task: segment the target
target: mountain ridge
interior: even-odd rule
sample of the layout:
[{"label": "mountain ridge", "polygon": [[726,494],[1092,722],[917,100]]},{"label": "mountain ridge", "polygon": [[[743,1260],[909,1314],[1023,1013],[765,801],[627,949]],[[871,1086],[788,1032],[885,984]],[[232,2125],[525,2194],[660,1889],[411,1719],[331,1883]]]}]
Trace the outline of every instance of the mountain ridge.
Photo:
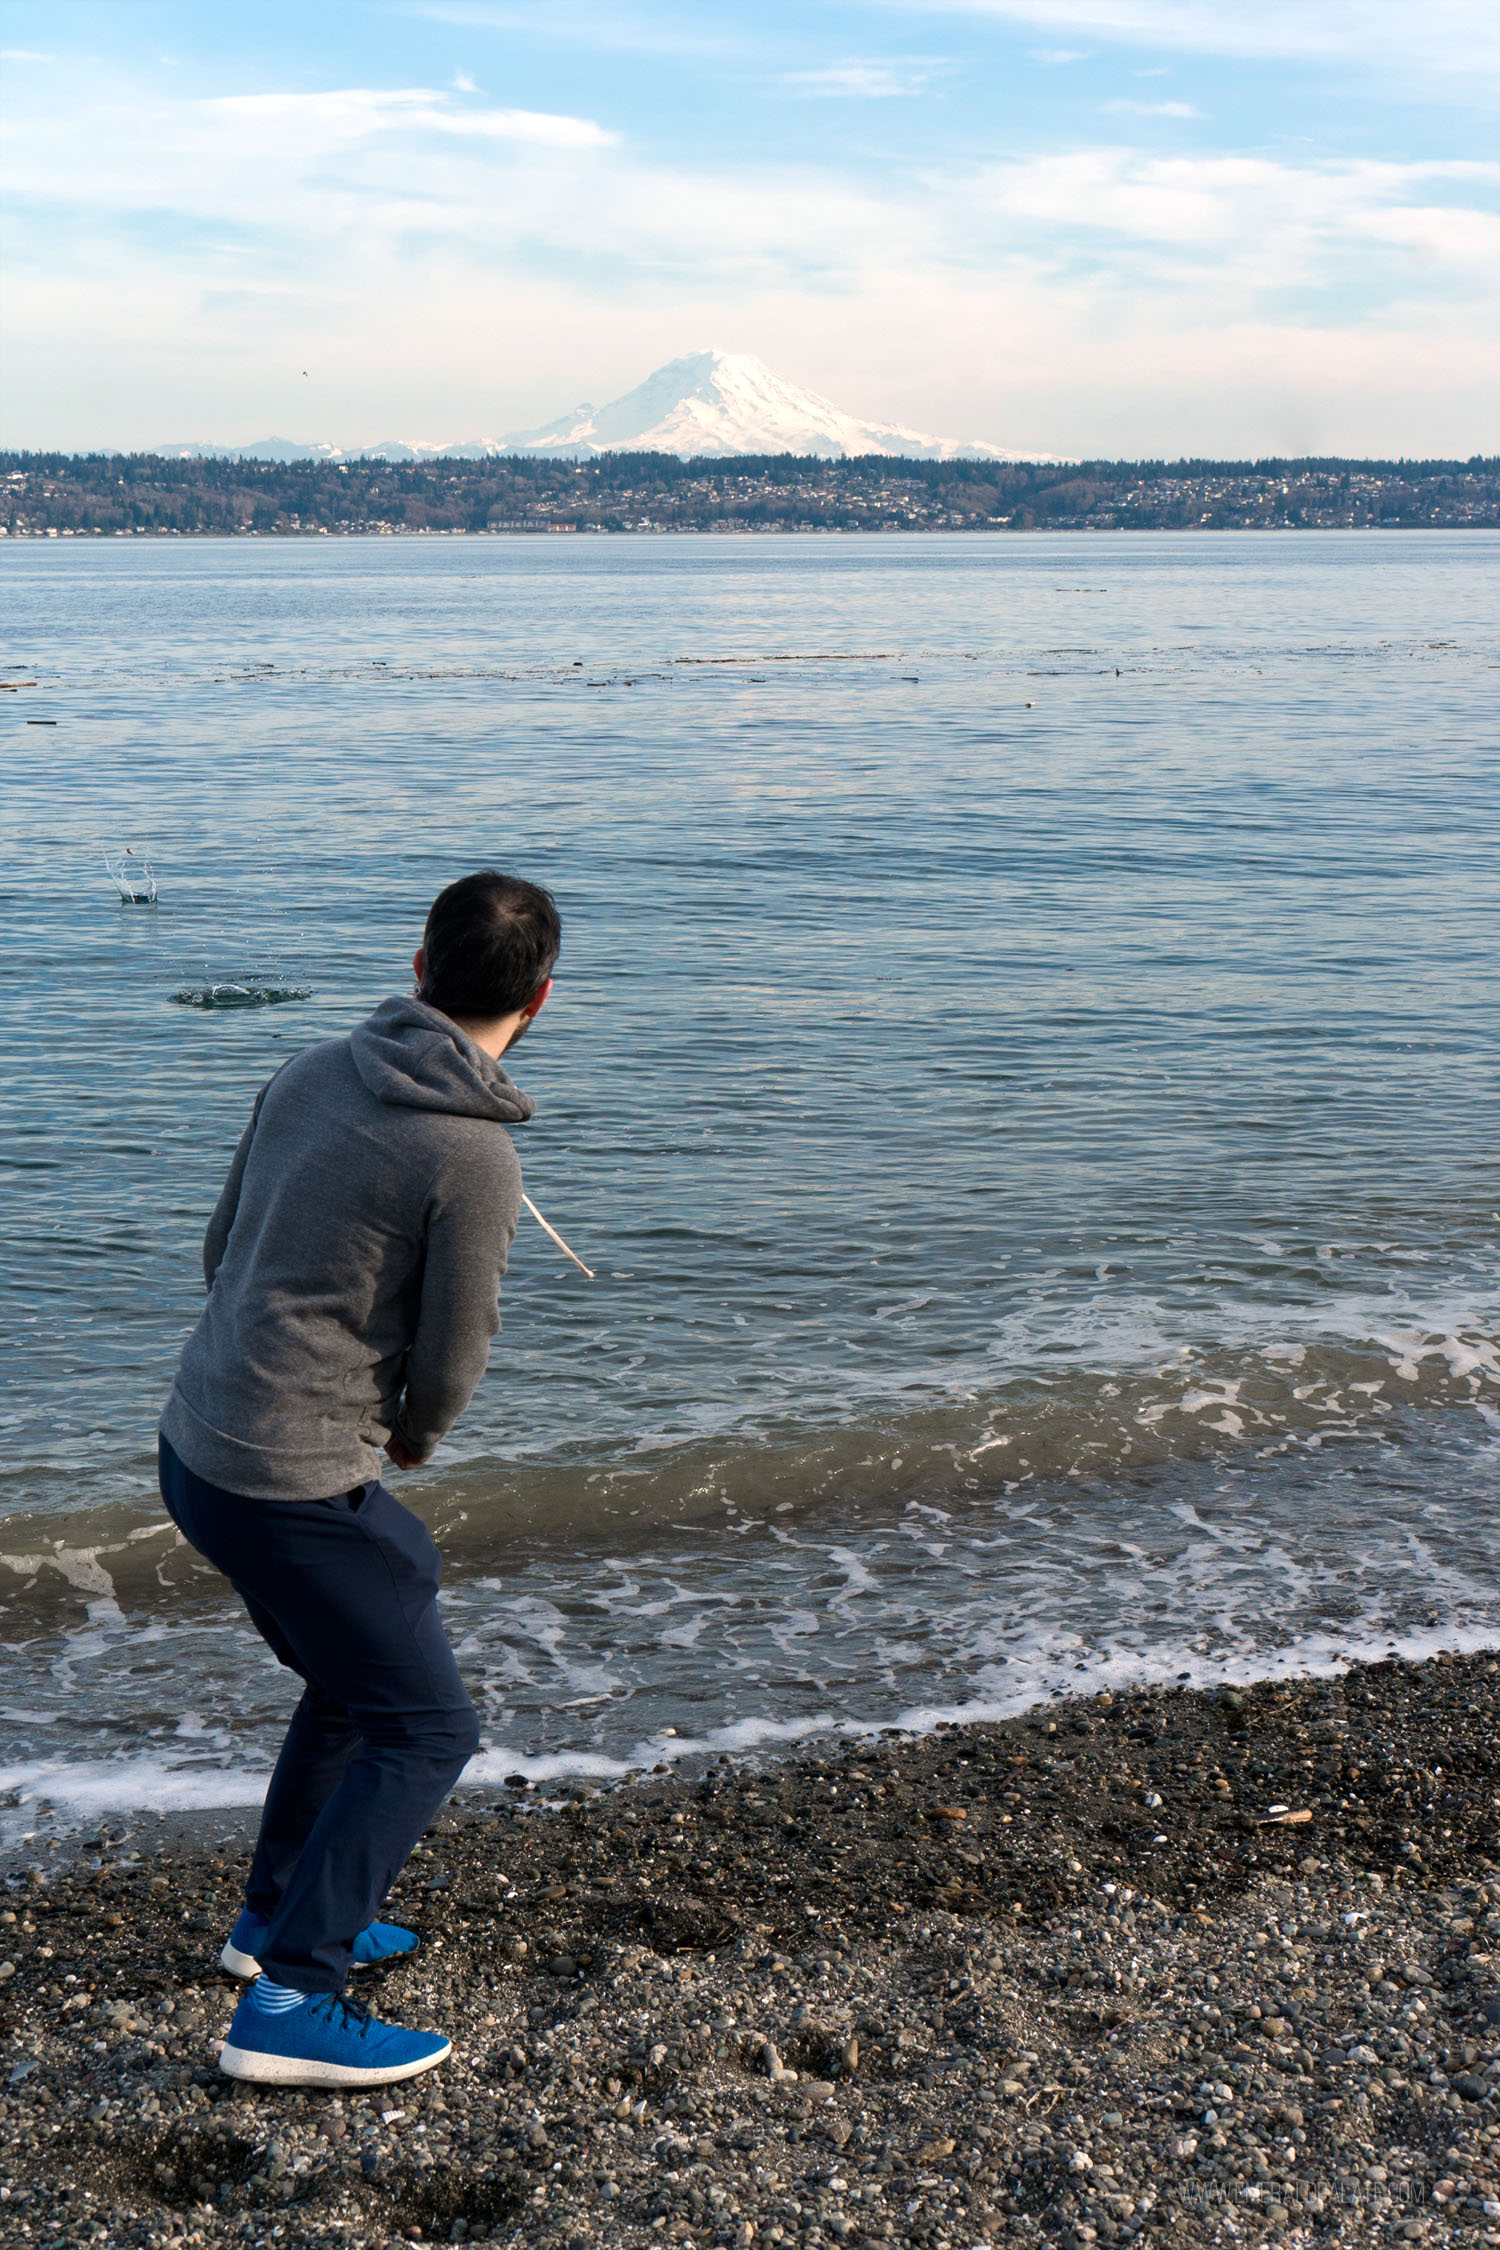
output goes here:
[{"label": "mountain ridge", "polygon": [[830,459],[869,455],[911,459],[1051,463],[1058,456],[999,447],[982,441],[937,438],[901,424],[862,420],[820,395],[784,380],[752,355],[706,348],[663,364],[634,389],[597,408],[586,401],[539,425],[491,440],[440,441],[392,440],[360,448],[271,437],[247,445],[177,444],[156,449],[164,459],[227,458],[287,462],[306,459],[330,464],[367,460],[481,459],[507,456],[584,460],[612,452],[663,452],[687,459],[779,454]]}]

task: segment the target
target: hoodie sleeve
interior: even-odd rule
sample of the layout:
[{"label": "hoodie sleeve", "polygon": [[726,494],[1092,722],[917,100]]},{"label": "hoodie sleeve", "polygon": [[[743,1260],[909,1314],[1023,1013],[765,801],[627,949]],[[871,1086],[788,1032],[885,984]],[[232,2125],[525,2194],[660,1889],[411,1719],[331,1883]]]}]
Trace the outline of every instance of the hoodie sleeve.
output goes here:
[{"label": "hoodie sleeve", "polygon": [[429,1205],[425,1259],[416,1333],[408,1353],[398,1433],[414,1454],[425,1459],[461,1415],[487,1365],[491,1339],[499,1327],[498,1298],[520,1207],[521,1169],[507,1134],[491,1129],[495,1162],[455,1169],[451,1181],[439,1176]]},{"label": "hoodie sleeve", "polygon": [[207,1226],[203,1247],[203,1264],[206,1289],[211,1290],[226,1249],[238,1206],[243,1177],[267,1088],[262,1086],[237,1146],[225,1183]]}]

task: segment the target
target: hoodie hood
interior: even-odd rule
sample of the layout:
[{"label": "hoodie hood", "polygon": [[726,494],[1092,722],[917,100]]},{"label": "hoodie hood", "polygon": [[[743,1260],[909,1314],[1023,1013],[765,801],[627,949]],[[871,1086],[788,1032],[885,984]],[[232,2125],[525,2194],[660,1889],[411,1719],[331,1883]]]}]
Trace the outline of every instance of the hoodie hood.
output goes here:
[{"label": "hoodie hood", "polygon": [[535,1103],[456,1023],[421,1000],[393,998],[385,1001],[351,1034],[350,1045],[355,1065],[366,1088],[387,1105],[479,1117],[510,1126],[533,1117]]}]

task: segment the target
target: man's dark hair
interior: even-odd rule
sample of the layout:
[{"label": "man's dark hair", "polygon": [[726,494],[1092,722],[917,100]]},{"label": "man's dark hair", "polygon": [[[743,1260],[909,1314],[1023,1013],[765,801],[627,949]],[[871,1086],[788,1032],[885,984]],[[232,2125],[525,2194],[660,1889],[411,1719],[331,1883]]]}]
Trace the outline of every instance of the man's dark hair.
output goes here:
[{"label": "man's dark hair", "polygon": [[439,894],[428,913],[423,940],[424,970],[420,998],[451,1018],[473,1022],[490,1022],[526,1007],[552,971],[561,943],[561,924],[551,893],[534,883],[485,868],[452,883]]}]

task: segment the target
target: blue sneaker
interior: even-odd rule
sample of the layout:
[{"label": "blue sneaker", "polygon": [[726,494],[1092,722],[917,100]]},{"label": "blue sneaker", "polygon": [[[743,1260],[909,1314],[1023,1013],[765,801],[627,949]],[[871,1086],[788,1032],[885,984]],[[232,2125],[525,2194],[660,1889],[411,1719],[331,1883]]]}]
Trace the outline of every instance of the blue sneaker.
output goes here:
[{"label": "blue sneaker", "polygon": [[[221,1966],[233,1976],[251,1980],[260,1974],[259,1952],[270,1923],[247,1908],[241,1914],[220,1955]],[[417,1950],[420,1941],[415,1933],[402,1927],[374,1921],[356,1937],[352,1959],[354,1967],[381,1964]]]},{"label": "blue sneaker", "polygon": [[442,2062],[451,2052],[450,2042],[442,2036],[385,2024],[339,1995],[305,1994],[261,1978],[242,1996],[219,2060],[220,2070],[231,2077],[260,2083],[300,2086],[376,2086],[416,2077]]}]

